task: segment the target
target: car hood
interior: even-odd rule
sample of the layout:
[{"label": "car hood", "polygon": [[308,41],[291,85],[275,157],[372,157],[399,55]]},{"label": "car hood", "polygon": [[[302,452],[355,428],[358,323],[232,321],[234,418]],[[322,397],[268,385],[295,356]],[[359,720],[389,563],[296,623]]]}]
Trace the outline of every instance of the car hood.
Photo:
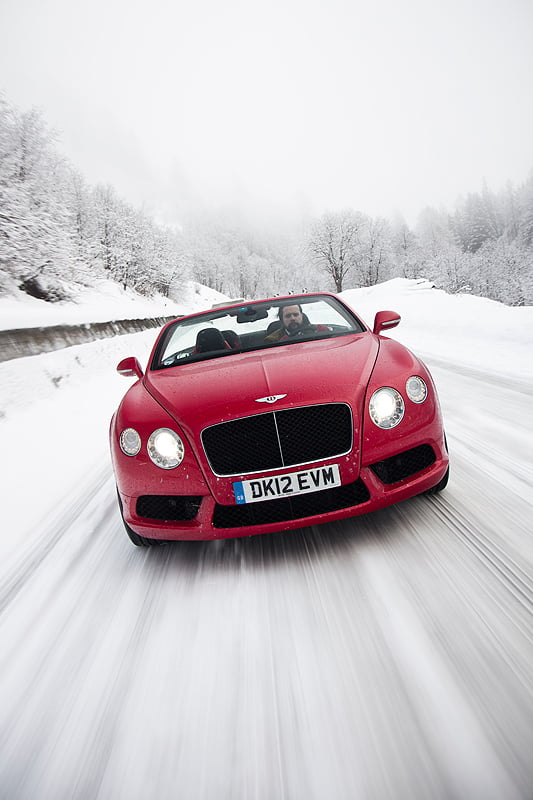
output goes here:
[{"label": "car hood", "polygon": [[[378,348],[377,338],[367,333],[347,337],[294,344],[222,357],[173,368],[147,372],[143,380],[145,388],[173,417],[186,434],[196,439],[205,427],[217,423],[272,410],[329,402],[349,402],[356,422],[360,416],[365,390],[377,356]],[[275,403],[258,400],[280,396]]]}]

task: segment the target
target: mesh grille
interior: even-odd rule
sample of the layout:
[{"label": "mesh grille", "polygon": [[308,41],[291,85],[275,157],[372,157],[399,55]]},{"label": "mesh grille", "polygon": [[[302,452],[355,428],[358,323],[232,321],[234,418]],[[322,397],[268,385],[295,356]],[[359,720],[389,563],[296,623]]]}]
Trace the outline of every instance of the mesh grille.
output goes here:
[{"label": "mesh grille", "polygon": [[170,521],[190,521],[196,518],[202,498],[201,496],[141,496],[137,499],[136,508],[137,515],[144,518]]},{"label": "mesh grille", "polygon": [[202,432],[202,443],[212,469],[218,475],[235,475],[299,465],[348,453],[352,446],[352,427],[351,412],[348,405],[339,403],[318,405],[261,414],[211,426]]},{"label": "mesh grille", "polygon": [[233,506],[216,505],[213,520],[213,527],[218,528],[250,527],[257,525],[301,519],[319,514],[326,513],[358,505],[371,499],[369,493],[363,481],[359,479],[354,483],[317,492],[305,494],[293,497]]},{"label": "mesh grille", "polygon": [[393,484],[419,472],[434,463],[436,459],[433,449],[429,445],[425,444],[371,465],[371,468],[380,480],[386,484]]}]

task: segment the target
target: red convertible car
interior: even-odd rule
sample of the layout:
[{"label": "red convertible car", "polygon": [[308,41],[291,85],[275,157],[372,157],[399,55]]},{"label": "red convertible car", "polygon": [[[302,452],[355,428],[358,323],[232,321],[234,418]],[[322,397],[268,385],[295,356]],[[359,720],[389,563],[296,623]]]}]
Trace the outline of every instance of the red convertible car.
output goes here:
[{"label": "red convertible car", "polygon": [[399,314],[384,310],[376,314],[373,330],[335,295],[323,293],[287,296],[258,301],[231,301],[227,305],[176,319],[161,329],[144,374],[136,358],[126,358],[117,367],[119,374],[136,378],[111,420],[110,441],[120,508],[127,533],[134,544],[144,546],[167,541],[240,537],[301,527],[369,512],[425,492],[441,491],[448,480],[448,455],[437,393],[427,367],[405,347],[381,334],[399,323]]}]

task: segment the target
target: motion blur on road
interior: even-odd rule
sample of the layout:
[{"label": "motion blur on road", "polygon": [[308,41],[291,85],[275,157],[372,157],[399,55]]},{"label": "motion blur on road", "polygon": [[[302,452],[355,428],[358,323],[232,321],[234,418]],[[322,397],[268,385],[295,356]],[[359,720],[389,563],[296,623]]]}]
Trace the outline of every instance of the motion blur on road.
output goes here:
[{"label": "motion blur on road", "polygon": [[202,800],[210,798],[413,800],[530,800],[533,796],[533,436],[531,422],[532,386],[526,382],[497,381],[493,375],[426,358],[440,391],[451,457],[450,485],[439,497],[422,496],[374,514],[292,532],[209,543],[181,543],[149,549],[134,548],[122,530],[108,457],[93,465],[33,537],[32,544],[9,556],[1,567],[0,796],[7,798],[143,798]]}]

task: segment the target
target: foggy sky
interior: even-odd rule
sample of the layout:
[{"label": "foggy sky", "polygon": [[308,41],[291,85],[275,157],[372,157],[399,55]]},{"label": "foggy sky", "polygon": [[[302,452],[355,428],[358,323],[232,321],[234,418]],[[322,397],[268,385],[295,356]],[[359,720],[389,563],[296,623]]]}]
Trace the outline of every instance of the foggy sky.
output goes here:
[{"label": "foggy sky", "polygon": [[452,207],[459,195],[480,190],[484,179],[495,192],[509,180],[520,184],[533,167],[533,3],[528,0],[383,0],[379,3],[342,0],[276,0],[272,2],[203,0],[195,2],[96,0],[87,5],[67,0],[0,0],[0,88],[8,101],[25,110],[37,105],[59,136],[58,146],[91,183],[109,183],[129,201],[150,211],[159,221],[178,222],[187,209],[235,206],[267,215],[304,211],[315,213],[349,207],[373,214],[403,213],[411,223],[425,205]]}]

